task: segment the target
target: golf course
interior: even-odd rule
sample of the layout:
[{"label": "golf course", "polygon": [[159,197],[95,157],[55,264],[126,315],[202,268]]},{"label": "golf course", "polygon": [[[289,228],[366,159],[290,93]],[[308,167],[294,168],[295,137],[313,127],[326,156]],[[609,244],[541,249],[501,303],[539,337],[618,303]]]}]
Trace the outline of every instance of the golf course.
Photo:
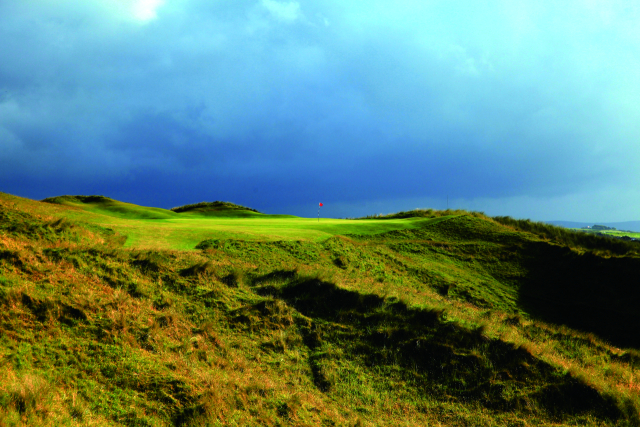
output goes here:
[{"label": "golf course", "polygon": [[307,218],[268,214],[227,202],[205,202],[168,209],[145,207],[100,196],[59,196],[37,201],[0,192],[0,426],[578,426],[640,426],[640,286],[640,244],[508,217],[490,217],[480,212],[426,209],[358,219]]},{"label": "golf course", "polygon": [[72,208],[61,213],[70,220],[86,221],[116,230],[127,237],[124,248],[169,249],[187,250],[192,249],[201,241],[207,238],[234,239],[258,241],[295,240],[316,241],[320,242],[336,235],[353,234],[374,234],[388,231],[419,227],[432,219],[414,218],[407,220],[380,220],[358,221],[324,218],[303,218],[286,215],[269,215],[256,212],[234,205],[236,209],[220,209],[204,210],[200,207],[178,213],[171,210],[143,207],[117,201],[99,196],[88,198],[86,203],[73,196],[64,196],[44,200],[51,203]]}]

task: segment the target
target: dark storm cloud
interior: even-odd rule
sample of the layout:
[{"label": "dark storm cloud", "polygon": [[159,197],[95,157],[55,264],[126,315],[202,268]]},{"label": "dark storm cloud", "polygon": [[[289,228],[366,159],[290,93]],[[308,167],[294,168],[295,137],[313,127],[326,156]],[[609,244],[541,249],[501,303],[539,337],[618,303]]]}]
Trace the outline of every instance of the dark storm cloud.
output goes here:
[{"label": "dark storm cloud", "polygon": [[36,198],[63,193],[101,193],[136,203],[168,207],[201,200],[227,199],[268,210],[324,200],[344,204],[397,199],[432,200],[454,193],[457,198],[503,200],[526,197],[558,200],[558,214],[577,199],[573,196],[614,187],[628,198],[640,177],[636,169],[639,109],[635,100],[639,94],[637,10],[622,2],[574,1],[559,5],[553,2],[383,2],[236,1],[232,2],[135,0],[82,2],[31,0],[0,3],[0,169],[0,190]]}]

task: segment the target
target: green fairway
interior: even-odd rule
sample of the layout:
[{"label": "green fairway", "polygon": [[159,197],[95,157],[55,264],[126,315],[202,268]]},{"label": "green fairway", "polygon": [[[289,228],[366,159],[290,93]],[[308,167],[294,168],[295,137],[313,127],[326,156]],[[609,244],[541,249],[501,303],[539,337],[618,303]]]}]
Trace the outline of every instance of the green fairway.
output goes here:
[{"label": "green fairway", "polygon": [[132,220],[103,216],[91,216],[92,222],[115,230],[127,236],[125,247],[192,250],[201,240],[216,238],[222,239],[263,240],[267,241],[280,240],[309,240],[320,241],[336,235],[353,234],[373,234],[388,231],[419,227],[434,219],[419,219],[354,221],[341,219],[323,219],[319,222],[315,219],[292,217],[277,218],[268,216],[252,218],[210,218],[204,217],[146,220]]},{"label": "green fairway", "polygon": [[300,240],[321,241],[336,235],[358,234],[367,235],[402,229],[421,227],[432,221],[440,221],[444,218],[415,218],[383,220],[366,220],[360,221],[325,218],[304,218],[287,215],[268,215],[245,210],[208,212],[199,210],[177,213],[166,209],[144,207],[97,196],[87,196],[84,203],[75,196],[64,196],[47,200],[69,208],[61,212],[70,219],[84,221],[113,229],[127,237],[125,247],[141,248],[190,250],[204,239],[231,239],[272,241],[279,240]]}]

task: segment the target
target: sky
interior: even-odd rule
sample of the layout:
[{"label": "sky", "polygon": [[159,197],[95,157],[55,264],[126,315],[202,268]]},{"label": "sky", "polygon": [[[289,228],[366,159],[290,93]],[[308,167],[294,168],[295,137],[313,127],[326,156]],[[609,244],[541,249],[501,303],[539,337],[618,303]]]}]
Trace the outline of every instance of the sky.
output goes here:
[{"label": "sky", "polygon": [[623,0],[494,0],[486,1],[432,0],[298,0],[0,0],[0,191],[33,199],[66,194],[98,194],[135,204],[167,208],[201,201],[226,200],[267,212],[313,217],[322,201],[321,216],[352,217],[420,208],[456,208],[537,220],[614,221],[640,220],[640,9],[640,3]]}]

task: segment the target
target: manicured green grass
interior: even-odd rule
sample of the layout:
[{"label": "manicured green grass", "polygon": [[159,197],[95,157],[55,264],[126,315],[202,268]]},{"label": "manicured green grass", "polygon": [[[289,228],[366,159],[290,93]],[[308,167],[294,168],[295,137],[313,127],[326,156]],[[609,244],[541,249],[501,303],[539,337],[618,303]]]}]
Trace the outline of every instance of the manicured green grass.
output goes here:
[{"label": "manicured green grass", "polygon": [[147,222],[143,224],[103,223],[129,235],[131,239],[125,246],[133,246],[158,248],[193,249],[198,242],[208,238],[254,240],[268,241],[279,240],[306,240],[321,241],[336,235],[351,234],[373,234],[391,230],[418,227],[429,220],[421,220],[372,223],[356,223],[352,221],[336,219],[323,219],[319,222],[314,219],[291,217],[287,218],[207,218],[167,220],[160,222]]},{"label": "manicured green grass", "polygon": [[49,200],[74,209],[60,212],[66,217],[76,221],[85,221],[113,229],[128,237],[124,247],[139,248],[190,250],[194,248],[200,241],[211,238],[226,239],[230,238],[248,240],[306,240],[321,241],[336,235],[357,234],[374,234],[394,230],[419,227],[431,221],[443,219],[421,218],[413,218],[406,220],[380,220],[358,221],[340,219],[316,218],[303,218],[286,215],[267,215],[249,211],[237,210],[214,212],[191,211],[178,213],[169,210],[143,207],[102,198],[84,203],[79,202],[73,198],[71,203],[65,199],[54,198]]},{"label": "manicured green grass", "polygon": [[536,425],[638,426],[640,353],[637,273],[640,260],[632,253],[620,257],[599,240],[585,240],[540,225],[461,211],[404,212],[394,218],[336,220],[270,216],[235,208],[225,213],[179,212],[156,218],[165,212],[103,199],[68,199],[62,204],[36,202],[0,193],[0,425],[116,425],[139,426],[295,425],[376,426],[449,425],[471,426]]}]

